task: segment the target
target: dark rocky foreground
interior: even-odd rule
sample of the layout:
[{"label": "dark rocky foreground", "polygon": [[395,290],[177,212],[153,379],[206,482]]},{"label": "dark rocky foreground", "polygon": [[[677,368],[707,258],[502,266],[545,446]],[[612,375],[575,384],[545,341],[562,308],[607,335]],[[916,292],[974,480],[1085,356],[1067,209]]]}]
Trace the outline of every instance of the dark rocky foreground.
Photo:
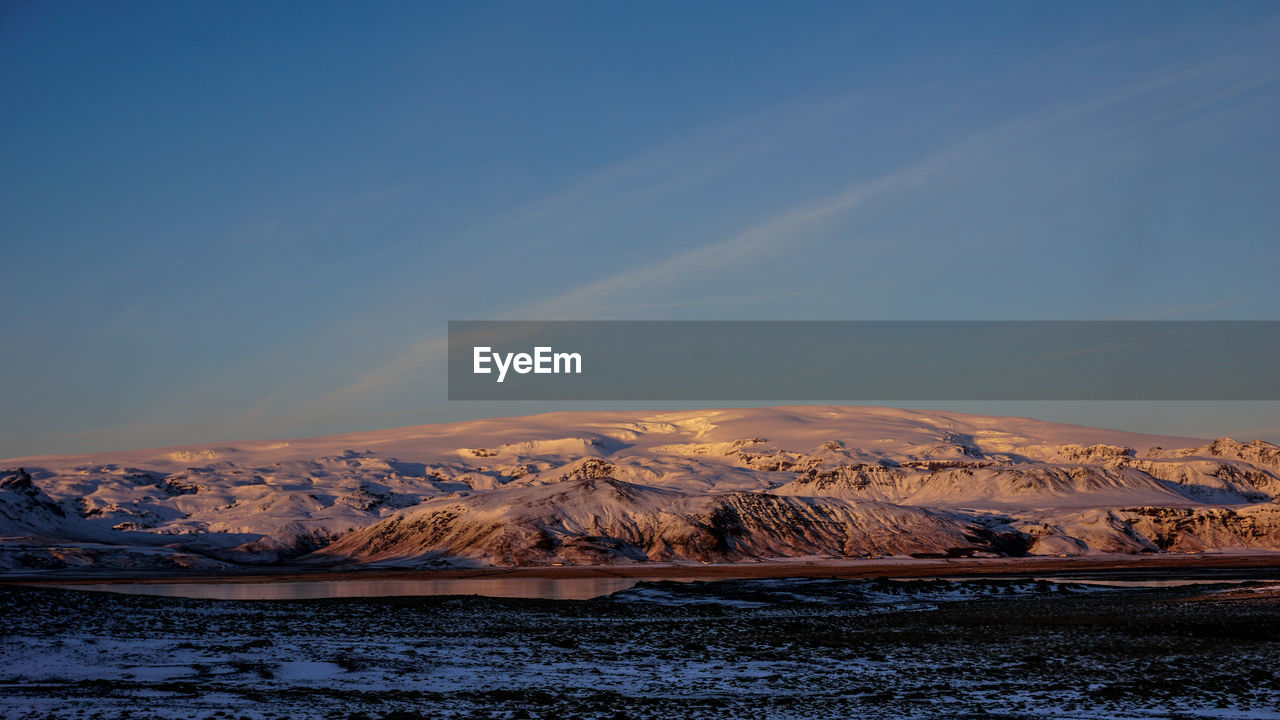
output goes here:
[{"label": "dark rocky foreground", "polygon": [[1169,717],[1280,717],[1280,600],[1266,587],[1108,590],[1025,581],[909,582],[841,580],[755,580],[697,584],[655,583],[594,601],[504,600],[471,597],[249,602],[174,599],[32,588],[0,588],[4,641],[0,655],[0,714],[8,718],[535,718]]}]

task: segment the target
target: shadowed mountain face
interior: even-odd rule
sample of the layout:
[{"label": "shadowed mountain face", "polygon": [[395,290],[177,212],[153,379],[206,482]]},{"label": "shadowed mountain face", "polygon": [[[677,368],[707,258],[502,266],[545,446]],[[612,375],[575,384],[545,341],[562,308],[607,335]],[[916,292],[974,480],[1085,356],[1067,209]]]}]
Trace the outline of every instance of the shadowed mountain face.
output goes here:
[{"label": "shadowed mountain face", "polygon": [[592,564],[673,561],[721,562],[771,558],[925,554],[982,555],[1125,553],[1230,549],[1280,550],[1280,447],[1268,443],[1159,437],[1018,419],[885,409],[822,406],[673,412],[566,413],[429,426],[275,443],[248,443],[0,461],[0,568],[232,568],[241,564],[386,565],[390,566]]}]

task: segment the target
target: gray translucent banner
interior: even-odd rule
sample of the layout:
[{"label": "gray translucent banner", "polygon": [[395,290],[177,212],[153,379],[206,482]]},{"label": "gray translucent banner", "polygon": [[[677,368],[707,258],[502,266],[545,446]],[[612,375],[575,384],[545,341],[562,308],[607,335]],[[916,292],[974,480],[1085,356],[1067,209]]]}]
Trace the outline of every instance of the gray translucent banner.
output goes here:
[{"label": "gray translucent banner", "polygon": [[1280,321],[1011,321],[1007,322],[929,321],[570,321],[544,322],[456,321],[449,323],[449,396],[451,400],[675,400],[687,401],[986,400],[1280,400]]}]

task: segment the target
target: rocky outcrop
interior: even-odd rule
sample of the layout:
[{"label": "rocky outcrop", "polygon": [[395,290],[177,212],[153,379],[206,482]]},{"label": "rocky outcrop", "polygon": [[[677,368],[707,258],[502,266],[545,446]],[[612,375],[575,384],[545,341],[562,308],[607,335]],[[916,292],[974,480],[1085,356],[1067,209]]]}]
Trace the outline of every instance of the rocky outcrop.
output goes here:
[{"label": "rocky outcrop", "polygon": [[436,501],[346,536],[310,557],[317,562],[427,562],[449,559],[481,564],[535,565],[559,562],[616,562],[684,560],[718,562],[767,557],[899,554],[965,548],[982,549],[988,544],[974,536],[972,524],[961,518],[919,509],[833,499],[785,497],[762,493],[690,494],[635,485],[610,478],[577,478],[553,485],[498,491],[451,502]]},{"label": "rocky outcrop", "polygon": [[67,531],[67,512],[36,485],[30,473],[24,468],[1,471],[0,476],[0,536],[47,535],[56,536]]},{"label": "rocky outcrop", "polygon": [[1242,507],[1152,507],[1130,508],[1119,511],[1115,514],[1160,550],[1180,552],[1198,552],[1211,550],[1251,548],[1255,549],[1280,550],[1280,504],[1268,503]]}]

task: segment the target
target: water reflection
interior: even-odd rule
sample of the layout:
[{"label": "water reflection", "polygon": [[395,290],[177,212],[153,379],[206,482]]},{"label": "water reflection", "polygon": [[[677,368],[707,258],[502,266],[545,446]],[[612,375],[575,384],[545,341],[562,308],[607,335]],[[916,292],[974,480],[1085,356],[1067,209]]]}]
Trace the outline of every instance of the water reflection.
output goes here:
[{"label": "water reflection", "polygon": [[1215,579],[1107,579],[1064,577],[1045,577],[1035,579],[1058,583],[1070,583],[1094,586],[1122,588],[1171,588],[1204,585],[1235,585],[1248,583],[1271,582],[1278,582],[1271,579],[1225,579],[1221,578]]},{"label": "water reflection", "polygon": [[394,579],[371,580],[357,579],[247,582],[102,583],[55,586],[63,588],[135,594],[222,600],[290,600],[359,597],[469,595],[500,597],[561,599],[589,599],[632,587],[643,578],[469,578],[426,580]]},{"label": "water reflection", "polygon": [[[103,583],[44,585],[50,587],[144,595],[227,600],[296,600],[334,598],[406,596],[477,595],[493,597],[583,600],[607,595],[630,588],[638,582],[657,579],[644,577],[632,578],[610,577],[568,578],[495,577],[491,578],[286,580],[207,582]],[[1156,578],[1087,577],[1064,575],[1027,578],[1042,581],[1120,588],[1168,588],[1193,585],[1232,584],[1255,582],[1280,582],[1272,577]],[[995,576],[936,576],[932,577],[904,578],[900,581],[944,580],[954,582],[979,581],[1018,581],[1014,578]],[[762,582],[777,583],[778,578]]]}]

